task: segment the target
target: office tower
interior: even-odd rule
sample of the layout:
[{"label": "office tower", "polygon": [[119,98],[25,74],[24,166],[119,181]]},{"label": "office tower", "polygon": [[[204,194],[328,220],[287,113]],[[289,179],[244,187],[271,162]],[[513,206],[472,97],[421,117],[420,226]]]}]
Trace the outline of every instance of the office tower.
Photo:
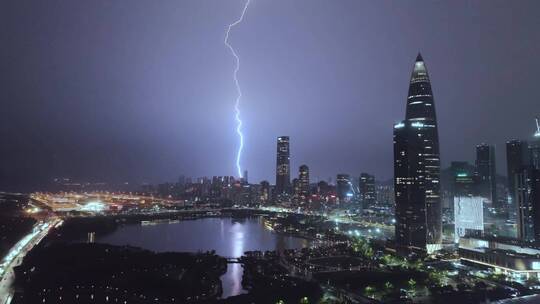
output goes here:
[{"label": "office tower", "polygon": [[459,243],[459,238],[466,236],[472,236],[481,237],[484,231],[484,207],[483,209],[484,198],[476,196],[456,196],[454,199],[454,209],[455,243]]},{"label": "office tower", "polygon": [[184,175],[180,175],[178,179],[178,183],[180,187],[181,186],[183,187],[186,183],[186,177]]},{"label": "office tower", "polygon": [[317,184],[317,193],[320,197],[324,197],[328,195],[329,193],[330,188],[327,182],[325,181],[319,181]]},{"label": "office tower", "polygon": [[310,186],[309,173],[309,169],[307,165],[303,165],[299,167],[299,193],[301,200],[306,201],[308,198],[310,194]]},{"label": "office tower", "polygon": [[477,184],[479,195],[484,197],[490,200],[494,206],[498,206],[496,191],[496,176],[495,155],[495,151],[494,146],[489,145],[485,144],[481,144],[476,147],[476,168]]},{"label": "office tower", "polygon": [[518,238],[522,240],[531,242],[536,241],[540,241],[540,170],[530,166],[525,168],[515,175],[516,198],[517,212],[517,226]]},{"label": "office tower", "polygon": [[506,143],[507,168],[508,186],[510,201],[515,204],[516,198],[515,196],[516,192],[515,182],[516,180],[515,175],[522,171],[524,167],[528,165],[529,160],[529,152],[527,142],[519,140],[511,140]]},{"label": "office tower", "polygon": [[533,138],[530,143],[529,149],[530,159],[530,163],[532,167],[536,169],[540,169],[540,123],[538,117],[536,120],[536,131],[533,136]]},{"label": "office tower", "polygon": [[276,195],[280,195],[285,194],[290,192],[290,161],[289,140],[289,136],[282,136],[277,138],[277,152],[276,175]]},{"label": "office tower", "polygon": [[377,198],[375,187],[375,177],[367,173],[361,173],[359,181],[360,197],[362,203],[364,207],[370,207],[374,206]]},{"label": "office tower", "polygon": [[536,125],[537,129],[529,145],[528,150],[529,157],[528,161],[514,176],[515,194],[514,194],[517,210],[517,222],[518,238],[525,241],[540,242],[540,127],[538,119],[536,119]]},{"label": "office tower", "polygon": [[269,182],[265,180],[260,183],[260,200],[263,204],[268,202],[271,196],[270,190],[270,186]]},{"label": "office tower", "polygon": [[461,196],[470,196],[474,195],[474,182],[474,172],[475,170],[473,166],[467,162],[459,161],[452,161],[450,167],[451,175],[451,179],[452,177],[450,188],[452,197]]},{"label": "office tower", "polygon": [[405,120],[394,126],[394,185],[396,201],[396,244],[401,247],[415,247],[431,252],[440,248],[442,239],[442,210],[440,194],[440,166],[438,132],[434,101],[428,73],[424,61],[419,53],[416,59],[411,77],[407,100]]},{"label": "office tower", "polygon": [[534,233],[534,237],[537,244],[540,242],[540,168],[531,168],[530,171],[529,186],[530,184],[530,201],[533,206],[533,213]]},{"label": "office tower", "polygon": [[223,179],[223,186],[226,187],[231,187],[235,182],[235,180],[233,176],[224,176]]},{"label": "office tower", "polygon": [[379,185],[377,186],[376,187],[376,193],[377,197],[376,202],[381,205],[384,206],[394,206],[395,198],[394,188],[393,185]]},{"label": "office tower", "polygon": [[247,184],[249,183],[248,178],[248,170],[245,170],[243,176],[243,181],[246,185]]},{"label": "office tower", "polygon": [[351,197],[352,199],[353,194],[351,186],[350,177],[348,174],[339,174],[337,175],[336,184],[336,193],[338,198],[340,202],[350,201]]},{"label": "office tower", "polygon": [[291,183],[292,185],[292,193],[294,197],[294,198],[298,199],[300,196],[300,187],[299,179],[297,178],[293,178]]}]

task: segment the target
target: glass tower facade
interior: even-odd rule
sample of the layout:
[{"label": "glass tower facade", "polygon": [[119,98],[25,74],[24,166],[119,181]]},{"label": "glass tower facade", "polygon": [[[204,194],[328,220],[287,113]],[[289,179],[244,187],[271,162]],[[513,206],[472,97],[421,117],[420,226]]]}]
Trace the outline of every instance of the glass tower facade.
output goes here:
[{"label": "glass tower facade", "polygon": [[407,100],[405,120],[394,126],[394,164],[396,208],[396,242],[399,247],[414,247],[426,250],[429,252],[440,248],[442,240],[442,210],[440,194],[440,162],[438,132],[435,108],[431,85],[426,66],[420,54],[416,58],[411,78]]},{"label": "glass tower facade", "polygon": [[506,143],[507,169],[508,184],[509,196],[513,205],[515,205],[516,199],[516,175],[522,171],[524,167],[528,165],[529,159],[529,151],[527,146],[527,142],[519,140],[511,140]]},{"label": "glass tower facade", "polygon": [[376,197],[375,180],[375,176],[371,175],[367,173],[361,173],[359,181],[360,196],[363,207],[373,207],[375,204],[377,198]]},{"label": "glass tower facade", "polygon": [[282,136],[277,138],[277,152],[276,175],[276,185],[275,189],[276,195],[280,195],[285,194],[290,192],[290,159],[289,140],[289,136]]},{"label": "glass tower facade", "polygon": [[536,132],[534,133],[532,141],[531,141],[529,146],[530,154],[530,164],[533,168],[538,169],[540,170],[540,123],[538,117],[536,120]]},{"label": "glass tower facade", "polygon": [[495,154],[495,150],[494,146],[485,144],[481,144],[476,147],[476,172],[478,187],[479,194],[484,197],[489,199],[493,205],[499,207],[498,205],[496,187],[496,175]]},{"label": "glass tower facade", "polygon": [[337,196],[340,201],[341,202],[350,201],[353,195],[353,191],[349,174],[338,174],[336,180],[336,192]]},{"label": "glass tower facade", "polygon": [[299,189],[300,199],[305,202],[309,197],[310,191],[309,169],[307,165],[303,165],[299,167]]}]

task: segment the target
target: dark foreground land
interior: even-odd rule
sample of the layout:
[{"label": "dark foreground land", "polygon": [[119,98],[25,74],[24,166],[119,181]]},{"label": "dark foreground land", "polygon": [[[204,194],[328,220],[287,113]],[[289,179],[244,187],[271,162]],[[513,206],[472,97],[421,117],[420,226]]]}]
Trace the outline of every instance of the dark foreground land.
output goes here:
[{"label": "dark foreground land", "polygon": [[23,211],[27,204],[27,198],[21,195],[0,194],[0,259],[9,252],[10,249],[25,235],[31,231],[33,226],[36,222],[36,220],[27,216]]},{"label": "dark foreground land", "polygon": [[13,303],[164,303],[198,302],[218,299],[222,293],[220,277],[226,270],[226,260],[210,252],[197,254],[185,253],[156,253],[132,247],[124,247],[96,244],[55,244],[47,246],[41,246],[28,254],[21,266],[16,268],[16,295]]},{"label": "dark foreground land", "polygon": [[15,284],[16,294],[12,304],[55,303],[255,303],[316,303],[323,294],[319,284],[288,276],[287,269],[280,265],[278,255],[274,252],[252,254],[241,258],[245,270],[242,284],[250,293],[220,300],[222,292],[220,277],[227,269],[227,260],[212,253],[157,253],[133,247],[96,244],[53,242],[44,242],[27,255],[22,265],[16,268],[16,277]]},{"label": "dark foreground land", "polygon": [[224,303],[261,303],[265,304],[284,303],[318,303],[323,294],[323,292],[318,282],[308,281],[298,277],[290,276],[288,271],[281,261],[282,255],[274,251],[262,252],[258,251],[246,252],[241,259],[244,269],[242,285],[250,293],[229,298],[222,301]]}]

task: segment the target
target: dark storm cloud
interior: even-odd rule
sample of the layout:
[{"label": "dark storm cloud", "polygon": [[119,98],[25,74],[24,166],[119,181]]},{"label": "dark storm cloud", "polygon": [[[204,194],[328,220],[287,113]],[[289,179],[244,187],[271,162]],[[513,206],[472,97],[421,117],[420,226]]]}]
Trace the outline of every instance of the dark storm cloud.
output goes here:
[{"label": "dark storm cloud", "polygon": [[[421,51],[430,71],[439,123],[442,162],[447,165],[451,160],[474,160],[474,145],[483,142],[496,144],[500,171],[504,172],[504,142],[511,138],[526,138],[533,133],[533,116],[540,114],[540,92],[537,75],[540,68],[540,3],[535,1],[394,1],[253,0],[244,22],[233,30],[231,40],[241,57],[240,79],[244,95],[242,106],[246,138],[243,166],[250,170],[250,180],[273,179],[275,160],[275,138],[280,135],[290,135],[293,173],[302,162],[310,166],[313,178],[325,179],[341,171],[357,175],[363,170],[384,178],[392,177],[392,124],[404,118],[405,100],[412,65],[417,52]],[[161,181],[174,179],[180,174],[197,176],[235,174],[234,160],[237,141],[233,116],[234,90],[232,79],[233,60],[223,44],[225,26],[237,18],[243,1],[97,1],[3,1],[0,5],[0,98],[3,113],[0,121],[2,144],[0,164],[2,186],[35,185],[58,175],[93,180]]]}]

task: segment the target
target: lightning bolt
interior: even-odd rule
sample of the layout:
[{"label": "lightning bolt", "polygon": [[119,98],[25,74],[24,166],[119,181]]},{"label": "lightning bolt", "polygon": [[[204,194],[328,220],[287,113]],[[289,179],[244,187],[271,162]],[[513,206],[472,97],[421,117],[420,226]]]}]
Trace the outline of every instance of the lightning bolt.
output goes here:
[{"label": "lightning bolt", "polygon": [[235,119],[237,124],[236,131],[239,137],[239,144],[237,152],[236,161],[236,165],[239,177],[242,178],[242,171],[240,162],[244,144],[244,137],[242,131],[242,125],[243,123],[240,116],[240,104],[242,96],[242,93],[237,75],[240,68],[240,60],[238,55],[232,46],[229,42],[229,36],[232,28],[242,22],[245,14],[249,6],[251,0],[247,0],[244,6],[241,14],[239,18],[234,22],[228,25],[224,41],[224,43],[228,48],[235,59],[235,63],[236,63],[233,75],[234,82],[236,87],[237,95],[234,108],[235,108]]}]

